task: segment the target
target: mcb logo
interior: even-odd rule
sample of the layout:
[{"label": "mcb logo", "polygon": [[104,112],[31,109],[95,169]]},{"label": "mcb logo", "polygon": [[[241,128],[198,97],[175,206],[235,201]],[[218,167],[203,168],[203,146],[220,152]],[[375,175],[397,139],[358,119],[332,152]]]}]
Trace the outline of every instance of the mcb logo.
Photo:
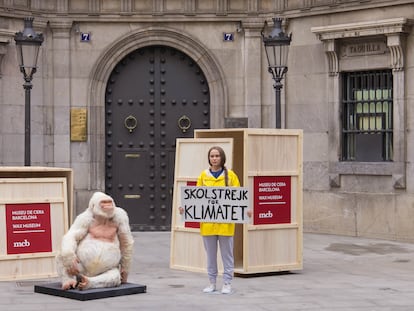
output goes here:
[{"label": "mcb logo", "polygon": [[19,241],[13,242],[13,247],[17,248],[21,248],[28,247],[32,244],[26,239],[24,241],[20,241],[19,243]]},{"label": "mcb logo", "polygon": [[268,212],[264,213],[259,213],[258,217],[260,218],[258,219],[269,218],[273,218],[273,213],[269,210]]}]

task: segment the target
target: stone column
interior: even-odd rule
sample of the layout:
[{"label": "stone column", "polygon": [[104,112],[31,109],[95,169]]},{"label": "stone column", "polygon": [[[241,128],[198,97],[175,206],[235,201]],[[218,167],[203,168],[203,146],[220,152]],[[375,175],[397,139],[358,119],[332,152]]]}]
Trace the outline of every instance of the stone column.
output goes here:
[{"label": "stone column", "polygon": [[50,60],[51,61],[50,70],[53,78],[50,82],[52,87],[51,93],[53,112],[52,130],[53,136],[53,164],[56,166],[66,167],[70,166],[70,112],[71,100],[70,96],[71,92],[70,74],[71,70],[70,62],[71,56],[70,37],[70,33],[72,25],[72,21],[51,21],[50,26],[53,34],[51,48],[52,54]]},{"label": "stone column", "polygon": [[[338,116],[338,112],[341,111],[341,104],[339,95],[340,93],[339,67],[338,46],[338,42],[334,39],[323,41],[325,52],[327,57],[329,74],[328,83],[328,89],[331,91],[328,94],[329,123],[328,124],[329,128],[328,135],[330,144],[329,145],[329,163],[336,163],[340,157],[340,148],[339,144],[341,140],[341,132],[336,129],[341,128],[341,122]],[[340,174],[336,172],[330,172],[329,177],[329,181],[330,187],[340,187]]]},{"label": "stone column", "polygon": [[68,0],[57,0],[56,7],[57,5],[57,13],[59,14],[66,15],[68,12],[69,7]]},{"label": "stone column", "polygon": [[262,81],[261,76],[262,61],[261,57],[262,45],[261,30],[263,26],[263,20],[258,18],[252,18],[242,22],[245,34],[244,53],[244,91],[245,95],[244,100],[245,112],[245,116],[249,116],[248,125],[249,129],[255,127],[260,128],[262,125],[262,109],[261,86]]},{"label": "stone column", "polygon": [[[404,68],[405,58],[404,60],[405,52],[405,34],[397,33],[387,35],[387,45],[390,51],[390,60],[393,73],[393,102],[394,106],[393,123],[393,151],[394,153],[393,158],[394,162],[399,162],[405,166],[406,164],[406,152],[407,146],[405,133],[406,129],[405,121],[406,117],[405,90],[405,77]],[[402,173],[393,173],[393,184],[395,189],[405,189],[406,185],[406,174]],[[407,169],[404,167],[403,172]]]}]

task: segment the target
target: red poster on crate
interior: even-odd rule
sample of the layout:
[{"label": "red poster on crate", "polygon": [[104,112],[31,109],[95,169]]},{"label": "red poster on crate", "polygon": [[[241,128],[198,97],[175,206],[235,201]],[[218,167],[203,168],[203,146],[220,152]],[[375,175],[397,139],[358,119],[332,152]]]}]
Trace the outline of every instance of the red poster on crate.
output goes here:
[{"label": "red poster on crate", "polygon": [[[185,228],[200,228],[200,223],[198,222],[185,222],[184,225]],[[196,186],[197,183],[195,182],[187,182],[187,186]]]},{"label": "red poster on crate", "polygon": [[254,225],[290,223],[291,221],[291,176],[254,176]]},{"label": "red poster on crate", "polygon": [[29,253],[52,252],[51,233],[50,208],[50,203],[25,203],[23,204],[6,204],[5,208],[6,216],[7,248],[7,254],[20,254]]}]

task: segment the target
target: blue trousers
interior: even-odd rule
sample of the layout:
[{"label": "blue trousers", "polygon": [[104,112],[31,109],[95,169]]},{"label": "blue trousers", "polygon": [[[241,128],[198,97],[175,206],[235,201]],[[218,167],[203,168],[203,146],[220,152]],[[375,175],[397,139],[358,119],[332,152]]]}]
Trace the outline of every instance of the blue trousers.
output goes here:
[{"label": "blue trousers", "polygon": [[226,284],[230,284],[233,278],[234,267],[233,244],[233,236],[228,236],[212,235],[210,236],[203,236],[203,241],[206,252],[207,258],[207,270],[210,283],[215,284],[217,278],[218,272],[217,261],[217,257],[218,243],[219,245],[224,269],[223,274],[223,282]]}]

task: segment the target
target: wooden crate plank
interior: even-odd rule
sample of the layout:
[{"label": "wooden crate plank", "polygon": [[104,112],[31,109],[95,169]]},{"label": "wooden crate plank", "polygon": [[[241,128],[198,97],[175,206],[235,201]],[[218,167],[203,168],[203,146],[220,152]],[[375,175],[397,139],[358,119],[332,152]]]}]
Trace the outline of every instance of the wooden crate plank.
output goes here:
[{"label": "wooden crate plank", "polygon": [[[55,261],[55,257],[60,247],[62,237],[68,229],[68,217],[67,179],[62,177],[54,177],[35,178],[32,174],[30,178],[21,177],[5,178],[0,178],[0,230],[0,280],[16,280],[46,277],[53,277],[57,276]],[[46,248],[36,249],[36,252],[29,252],[25,251],[19,252],[11,252],[7,250],[8,239],[8,235],[13,236],[21,235],[28,246],[34,234],[41,234],[46,227],[50,233],[50,245],[51,251],[43,251],[48,249]],[[6,207],[12,209],[8,211],[16,212],[16,208],[23,212],[25,216],[30,216],[31,218],[20,220],[10,220],[13,227],[7,228],[6,213]],[[15,227],[15,225],[24,226],[30,225],[30,227]],[[43,230],[35,230],[39,228]]]},{"label": "wooden crate plank", "polygon": [[300,260],[297,250],[297,237],[298,232],[297,229],[286,229],[280,230],[277,229],[273,230],[257,230],[249,232],[248,236],[249,244],[249,258],[248,256],[249,267],[260,266],[272,266],[296,263]]}]

